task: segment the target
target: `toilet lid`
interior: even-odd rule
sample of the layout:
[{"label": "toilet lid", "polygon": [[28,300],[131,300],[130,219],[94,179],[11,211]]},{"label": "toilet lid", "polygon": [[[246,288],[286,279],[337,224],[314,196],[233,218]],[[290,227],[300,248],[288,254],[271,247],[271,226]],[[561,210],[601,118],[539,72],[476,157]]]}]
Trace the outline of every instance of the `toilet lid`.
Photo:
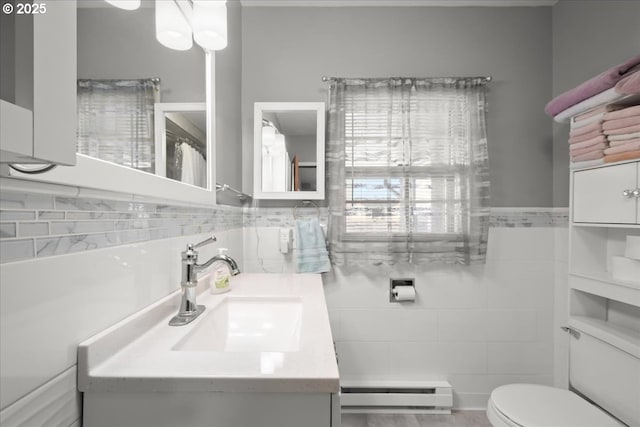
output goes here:
[{"label": "toilet lid", "polygon": [[547,386],[528,384],[511,384],[496,388],[491,395],[491,399],[495,407],[502,414],[517,425],[529,427],[546,427],[551,426],[574,427],[618,427],[623,426],[606,413],[570,391]]}]

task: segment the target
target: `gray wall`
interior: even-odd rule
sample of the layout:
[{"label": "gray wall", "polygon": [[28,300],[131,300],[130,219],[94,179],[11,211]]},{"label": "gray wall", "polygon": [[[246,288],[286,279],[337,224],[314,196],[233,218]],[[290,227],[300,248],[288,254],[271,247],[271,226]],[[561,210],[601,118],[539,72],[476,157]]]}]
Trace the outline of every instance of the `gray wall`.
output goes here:
[{"label": "gray wall", "polygon": [[[562,0],[553,7],[553,97],[564,92],[607,69],[624,61],[632,56],[640,53],[640,0],[628,0],[574,1]],[[567,141],[569,125],[553,124],[553,155],[554,159],[553,184],[553,196],[554,206],[568,206],[569,198],[569,161]]]},{"label": "gray wall", "polygon": [[196,43],[189,51],[177,51],[164,47],[155,39],[155,21],[154,8],[143,8],[133,11],[128,11],[115,8],[80,8],[78,12],[78,78],[113,79],[128,79],[161,77],[161,102],[205,102],[205,53]]},{"label": "gray wall", "polygon": [[[242,45],[242,9],[238,2],[228,2],[228,44],[226,48],[215,53],[216,71],[216,142],[217,146],[216,159],[216,180],[222,184],[227,184],[236,189],[242,189],[242,168],[241,120],[240,116],[241,106],[241,73],[242,59],[241,55]],[[237,204],[238,200],[236,196],[218,192],[218,203]]]},{"label": "gray wall", "polygon": [[491,75],[495,78],[490,85],[488,121],[492,206],[552,206],[552,173],[551,124],[543,109],[551,94],[551,7],[484,8],[392,7],[370,8],[361,7],[317,8],[243,8],[242,91],[243,183],[245,191],[251,192],[252,183],[253,103],[260,101],[327,101],[327,85],[320,80],[323,75],[375,77],[394,76],[448,76]]}]

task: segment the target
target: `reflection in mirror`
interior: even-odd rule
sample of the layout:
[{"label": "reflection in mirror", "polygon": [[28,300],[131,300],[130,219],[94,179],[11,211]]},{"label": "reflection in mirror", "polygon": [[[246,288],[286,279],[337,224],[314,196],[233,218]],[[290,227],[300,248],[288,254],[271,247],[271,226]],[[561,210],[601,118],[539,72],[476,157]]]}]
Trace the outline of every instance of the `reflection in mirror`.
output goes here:
[{"label": "reflection in mirror", "polygon": [[317,184],[315,175],[316,163],[316,135],[317,127],[315,111],[264,111],[262,121],[262,191],[267,192],[302,191],[316,191]]},{"label": "reflection in mirror", "polygon": [[206,124],[206,108],[204,103],[157,103],[155,110],[156,124],[155,133],[156,139],[155,143],[156,151],[155,161],[157,174],[161,175],[174,180],[204,188],[207,188],[207,170],[206,165],[207,151]]},{"label": "reflection in mirror", "polygon": [[[168,49],[157,41],[155,35],[155,2],[142,2],[143,6],[136,10],[121,10],[101,1],[78,1],[78,129],[77,152],[86,155],[209,189],[207,173],[209,161],[207,135],[202,121],[206,121],[206,108],[197,110],[196,115],[183,111],[173,121],[165,114],[155,117],[156,106],[168,103],[204,104],[206,100],[205,53],[197,44],[185,52]],[[176,143],[172,138],[193,141],[191,145],[187,144],[176,154]],[[159,121],[162,125],[162,135],[156,135]],[[170,138],[166,138],[165,132],[173,132]],[[166,144],[160,147],[159,140]],[[193,147],[194,155],[188,150]]]},{"label": "reflection in mirror", "polygon": [[254,198],[271,199],[324,199],[324,103],[304,102],[275,103],[255,103],[254,114],[254,147],[255,153]]}]

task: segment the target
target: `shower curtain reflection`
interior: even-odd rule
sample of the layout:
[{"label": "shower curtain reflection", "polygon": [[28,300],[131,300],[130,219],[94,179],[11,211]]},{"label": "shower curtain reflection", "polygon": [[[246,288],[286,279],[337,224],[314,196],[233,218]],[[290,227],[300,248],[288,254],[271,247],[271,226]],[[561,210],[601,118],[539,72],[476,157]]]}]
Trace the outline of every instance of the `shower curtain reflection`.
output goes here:
[{"label": "shower curtain reflection", "polygon": [[207,188],[206,157],[204,134],[200,137],[191,134],[168,118],[166,118],[166,156],[167,162],[166,175],[168,178],[204,188]]}]

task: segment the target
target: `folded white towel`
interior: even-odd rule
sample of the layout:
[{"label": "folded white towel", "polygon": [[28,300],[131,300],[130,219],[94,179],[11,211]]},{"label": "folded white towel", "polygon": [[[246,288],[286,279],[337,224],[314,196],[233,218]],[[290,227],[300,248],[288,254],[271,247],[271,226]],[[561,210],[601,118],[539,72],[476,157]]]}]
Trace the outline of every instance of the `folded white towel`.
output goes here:
[{"label": "folded white towel", "polygon": [[330,271],[331,268],[323,232],[318,220],[316,218],[307,220],[296,220],[297,240],[297,250],[296,254],[297,264],[297,273],[321,273]]},{"label": "folded white towel", "polygon": [[572,162],[570,164],[570,169],[577,169],[591,167],[602,165],[604,164],[604,158],[598,158],[600,159]]},{"label": "folded white towel", "polygon": [[584,112],[614,100],[620,96],[620,94],[616,92],[614,88],[611,88],[584,100],[566,109],[555,116],[553,120],[560,123],[565,122],[573,116]]}]

